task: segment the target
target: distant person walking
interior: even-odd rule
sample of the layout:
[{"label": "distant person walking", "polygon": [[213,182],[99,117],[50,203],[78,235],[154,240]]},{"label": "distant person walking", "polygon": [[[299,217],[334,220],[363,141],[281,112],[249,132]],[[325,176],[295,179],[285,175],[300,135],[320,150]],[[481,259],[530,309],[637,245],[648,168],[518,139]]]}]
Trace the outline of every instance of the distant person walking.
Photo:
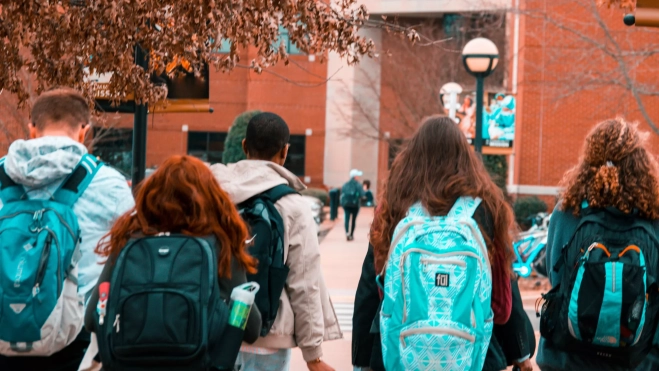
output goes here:
[{"label": "distant person walking", "polygon": [[357,169],[353,169],[350,173],[350,180],[343,185],[341,192],[341,206],[343,207],[345,214],[345,228],[347,240],[351,242],[354,238],[354,232],[356,224],[356,220],[360,209],[361,200],[364,195],[363,185],[359,182],[359,178],[364,174]]}]

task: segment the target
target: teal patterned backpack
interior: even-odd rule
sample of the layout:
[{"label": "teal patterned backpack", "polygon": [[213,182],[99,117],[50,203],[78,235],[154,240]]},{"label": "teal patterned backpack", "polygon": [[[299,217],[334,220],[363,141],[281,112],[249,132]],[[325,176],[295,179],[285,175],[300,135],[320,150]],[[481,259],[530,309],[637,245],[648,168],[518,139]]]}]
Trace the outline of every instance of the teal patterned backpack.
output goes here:
[{"label": "teal patterned backpack", "polygon": [[384,295],[380,321],[383,356],[386,370],[391,371],[452,370],[482,370],[493,327],[493,314],[491,308],[492,276],[485,243],[473,215],[482,200],[463,197],[457,200],[448,215],[441,217],[431,217],[419,202],[412,206],[407,215],[398,225],[394,233],[385,272]]}]

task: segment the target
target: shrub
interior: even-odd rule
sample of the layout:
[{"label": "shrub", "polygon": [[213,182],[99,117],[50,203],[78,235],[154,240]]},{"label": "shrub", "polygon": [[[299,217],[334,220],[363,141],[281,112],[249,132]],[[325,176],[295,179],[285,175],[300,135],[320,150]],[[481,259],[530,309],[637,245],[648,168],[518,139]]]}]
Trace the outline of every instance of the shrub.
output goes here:
[{"label": "shrub", "polygon": [[222,161],[225,164],[235,163],[246,158],[242,146],[242,142],[246,135],[247,126],[251,118],[262,112],[258,110],[244,112],[236,117],[230,129],[226,138]]},{"label": "shrub", "polygon": [[508,174],[508,164],[505,156],[499,155],[483,155],[483,162],[486,169],[495,183],[503,192],[505,198],[509,201],[509,197],[506,186]]},{"label": "shrub", "polygon": [[318,188],[307,188],[307,189],[301,192],[299,192],[303,195],[314,197],[320,200],[324,205],[328,205],[329,203],[329,196],[328,192],[324,189]]},{"label": "shrub", "polygon": [[547,204],[542,200],[535,196],[530,196],[528,197],[520,197],[515,201],[514,206],[514,211],[517,223],[526,230],[531,226],[531,222],[528,218],[540,212],[547,212],[548,208]]}]

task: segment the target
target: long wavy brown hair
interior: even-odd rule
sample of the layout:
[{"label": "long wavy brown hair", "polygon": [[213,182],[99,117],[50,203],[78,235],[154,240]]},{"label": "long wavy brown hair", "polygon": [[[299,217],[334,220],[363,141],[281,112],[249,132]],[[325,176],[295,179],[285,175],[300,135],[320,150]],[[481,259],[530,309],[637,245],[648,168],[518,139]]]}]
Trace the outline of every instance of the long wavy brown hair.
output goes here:
[{"label": "long wavy brown hair", "polygon": [[384,190],[379,201],[379,208],[372,226],[371,235],[378,273],[385,265],[395,227],[405,216],[409,208],[419,200],[431,215],[446,215],[460,196],[480,197],[488,212],[492,215],[494,227],[494,238],[491,242],[486,233],[482,233],[487,243],[491,264],[498,264],[510,274],[513,256],[511,231],[514,229],[512,208],[505,200],[502,190],[495,185],[485,168],[482,161],[469,145],[465,136],[450,118],[439,116],[427,118],[393,162]]},{"label": "long wavy brown hair", "polygon": [[201,237],[214,235],[219,242],[218,255],[218,270],[220,276],[230,278],[232,258],[249,273],[255,273],[256,260],[247,253],[245,243],[249,232],[227,194],[222,190],[208,167],[202,161],[190,156],[173,156],[165,161],[140,187],[135,197],[136,207],[119,218],[111,230],[95,249],[97,253],[104,256],[116,256],[127,243],[130,238],[138,234],[153,235],[161,232],[180,233],[191,236]]},{"label": "long wavy brown hair", "polygon": [[636,209],[641,217],[654,220],[659,218],[659,188],[657,163],[653,155],[649,153],[646,147],[648,133],[640,132],[637,124],[627,122],[620,118],[605,121],[597,125],[587,136],[579,164],[566,173],[563,180],[562,209],[572,211],[575,215],[579,215],[584,199],[592,208],[614,207],[627,214]]}]

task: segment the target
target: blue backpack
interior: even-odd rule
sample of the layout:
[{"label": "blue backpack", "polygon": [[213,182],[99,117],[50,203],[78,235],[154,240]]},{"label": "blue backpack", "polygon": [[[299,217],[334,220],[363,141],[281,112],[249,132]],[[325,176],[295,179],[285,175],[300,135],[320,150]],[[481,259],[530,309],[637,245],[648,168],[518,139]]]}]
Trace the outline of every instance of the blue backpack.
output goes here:
[{"label": "blue backpack", "polygon": [[491,308],[492,277],[486,246],[476,221],[472,217],[481,199],[459,198],[445,217],[430,217],[420,203],[415,204],[396,228],[387,260],[383,301],[380,320],[382,348],[385,367],[388,371],[425,370],[465,370],[480,371],[483,366],[493,328],[493,314]]},{"label": "blue backpack", "polygon": [[87,187],[102,164],[97,162],[91,155],[85,155],[72,173],[50,199],[29,199],[23,187],[12,180],[5,171],[4,159],[0,160],[0,198],[3,204],[0,214],[0,354],[7,356],[48,356],[63,349],[76,338],[83,325],[83,299],[78,296],[77,265],[79,258],[80,228],[72,207]]},{"label": "blue backpack", "polygon": [[628,215],[612,208],[601,209],[589,208],[586,203],[581,212],[579,223],[569,242],[562,248],[561,257],[553,268],[561,278],[551,291],[543,295],[544,302],[541,309],[540,331],[547,344],[553,348],[624,369],[635,369],[647,356],[653,348],[659,312],[659,300],[657,280],[659,269],[659,241],[652,221],[640,218],[636,213]]}]

